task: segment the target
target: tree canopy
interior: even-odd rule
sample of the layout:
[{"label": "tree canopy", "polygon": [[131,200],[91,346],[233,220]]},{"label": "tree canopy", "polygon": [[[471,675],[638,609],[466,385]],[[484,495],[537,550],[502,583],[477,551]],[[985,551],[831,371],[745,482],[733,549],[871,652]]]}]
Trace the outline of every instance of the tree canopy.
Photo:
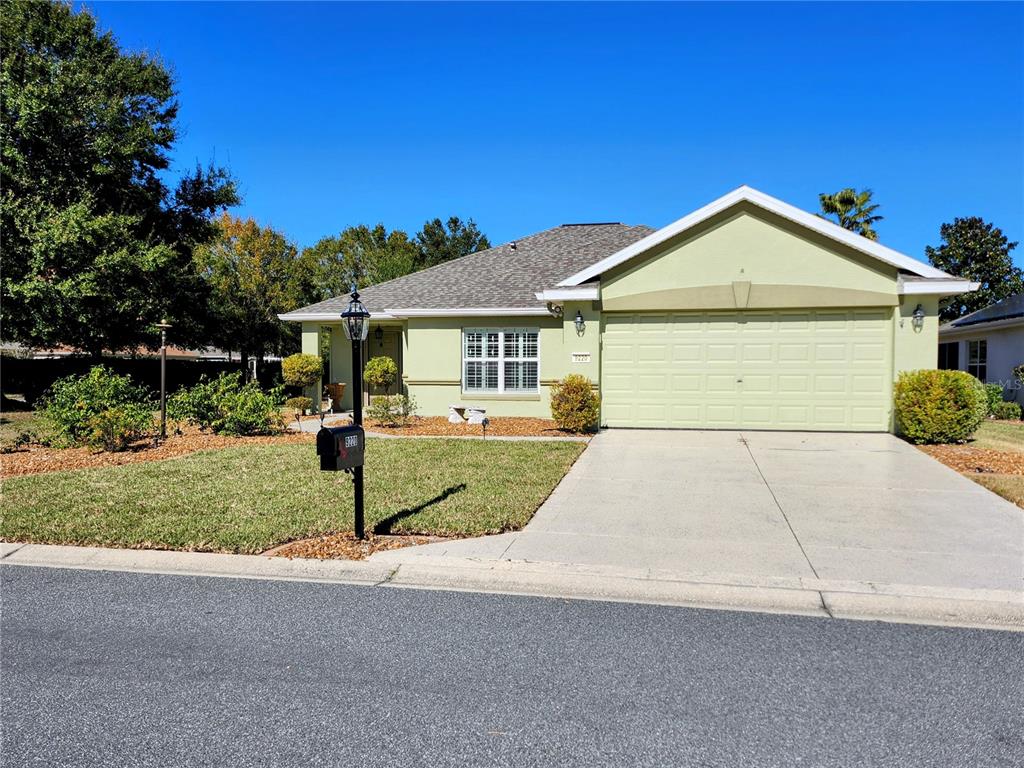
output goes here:
[{"label": "tree canopy", "polygon": [[122,52],[111,33],[101,33],[89,11],[74,12],[66,3],[9,0],[0,16],[2,59],[0,66],[0,173],[4,178],[0,203],[0,234],[4,250],[4,268],[0,288],[3,305],[4,337],[33,346],[68,345],[95,353],[156,343],[152,324],[165,316],[174,324],[180,342],[199,341],[204,333],[205,287],[193,268],[192,249],[215,235],[214,214],[239,201],[228,172],[212,166],[188,173],[172,188],[165,182],[170,150],[177,137],[177,104],[172,76],[158,60],[144,54]]},{"label": "tree canopy", "polygon": [[302,258],[315,279],[317,291],[321,299],[348,293],[353,280],[363,287],[387,281],[416,270],[417,247],[403,230],[387,230],[382,223],[371,228],[365,225],[348,227],[338,235],[326,237],[303,251]]},{"label": "tree canopy", "polygon": [[292,244],[282,234],[251,219],[239,219],[225,213],[218,221],[218,233],[213,241],[196,249],[195,258],[200,274],[208,286],[212,318],[211,339],[223,348],[240,351],[244,362],[249,357],[283,352],[294,343],[297,332],[295,325],[279,321],[278,314],[290,311],[317,299],[312,275]]},{"label": "tree canopy", "polygon": [[365,225],[348,227],[338,235],[326,237],[303,251],[302,257],[315,277],[321,299],[348,293],[354,279],[360,287],[374,285],[490,247],[487,237],[481,233],[472,219],[464,222],[457,217],[449,217],[446,222],[438,218],[425,222],[422,230],[411,240],[404,230],[388,230],[381,222],[371,228]]},{"label": "tree canopy", "polygon": [[416,234],[415,241],[418,251],[416,269],[422,269],[433,266],[483,250],[489,249],[491,245],[486,235],[480,232],[472,218],[465,222],[458,217],[452,216],[443,222],[438,218],[425,222],[421,231]]},{"label": "tree canopy", "polygon": [[879,205],[872,202],[873,190],[867,189],[858,192],[852,188],[845,188],[833,194],[821,193],[819,197],[821,211],[818,215],[823,218],[834,217],[834,222],[845,228],[872,240],[877,240],[878,235],[872,227],[884,217],[875,213]]},{"label": "tree canopy", "polygon": [[955,218],[953,222],[940,225],[940,236],[943,242],[937,247],[926,246],[925,254],[932,265],[953,275],[980,283],[979,290],[947,298],[942,303],[939,316],[943,320],[953,320],[1024,291],[1024,271],[1014,265],[1010,252],[1017,246],[1017,242],[1010,242],[1000,229],[978,217]]}]

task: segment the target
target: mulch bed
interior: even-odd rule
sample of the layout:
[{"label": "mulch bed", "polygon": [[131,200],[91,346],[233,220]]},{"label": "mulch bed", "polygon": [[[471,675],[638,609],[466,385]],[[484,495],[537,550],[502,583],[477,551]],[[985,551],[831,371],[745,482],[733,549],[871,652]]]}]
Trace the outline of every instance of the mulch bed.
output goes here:
[{"label": "mulch bed", "polygon": [[264,555],[292,558],[319,559],[339,559],[362,560],[376,552],[442,541],[442,537],[389,535],[379,536],[371,534],[361,541],[355,538],[354,533],[337,533],[293,542],[268,550]]},{"label": "mulch bed", "polygon": [[165,442],[155,446],[151,440],[140,441],[124,452],[95,452],[88,448],[67,448],[61,449],[33,446],[25,450],[0,455],[0,476],[5,478],[61,471],[112,466],[162,460],[179,457],[203,450],[249,445],[304,443],[311,442],[315,436],[311,433],[286,433],[270,436],[244,437],[221,436],[203,432],[195,428],[185,428],[182,435],[171,434]]},{"label": "mulch bed", "polygon": [[968,445],[934,445],[932,446],[919,446],[921,450],[927,453],[944,464],[964,474],[997,474],[1024,475],[1024,453],[972,447]]},{"label": "mulch bed", "polygon": [[[465,423],[450,423],[446,417],[413,417],[408,426],[400,427],[389,427],[367,420],[366,429],[383,434],[418,436],[483,436],[482,426]],[[553,420],[523,417],[491,417],[486,432],[487,436],[503,436],[558,437],[573,436],[559,429]]]}]

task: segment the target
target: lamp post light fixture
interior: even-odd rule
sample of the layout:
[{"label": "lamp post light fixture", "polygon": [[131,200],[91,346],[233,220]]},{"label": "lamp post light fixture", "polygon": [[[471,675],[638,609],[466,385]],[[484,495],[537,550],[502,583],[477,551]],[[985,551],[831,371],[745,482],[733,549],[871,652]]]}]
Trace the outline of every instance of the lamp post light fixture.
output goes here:
[{"label": "lamp post light fixture", "polygon": [[[353,401],[353,425],[360,427],[362,423],[362,380],[363,376],[362,355],[362,344],[368,336],[370,314],[359,300],[359,293],[353,283],[350,302],[341,316],[345,335],[352,343]],[[358,539],[364,539],[363,465],[352,467],[354,490],[354,522],[355,534]]]},{"label": "lamp post light fixture", "polygon": [[160,359],[160,406],[161,418],[160,435],[161,439],[166,439],[166,352],[167,330],[173,326],[164,319],[160,319],[162,320],[156,324],[156,328],[160,329],[161,336]]},{"label": "lamp post light fixture", "polygon": [[922,304],[919,303],[912,314],[912,326],[915,331],[920,332],[922,329],[924,324],[925,314]]},{"label": "lamp post light fixture", "polygon": [[574,322],[576,330],[578,336],[582,336],[585,331],[585,323],[581,311],[577,310]]}]

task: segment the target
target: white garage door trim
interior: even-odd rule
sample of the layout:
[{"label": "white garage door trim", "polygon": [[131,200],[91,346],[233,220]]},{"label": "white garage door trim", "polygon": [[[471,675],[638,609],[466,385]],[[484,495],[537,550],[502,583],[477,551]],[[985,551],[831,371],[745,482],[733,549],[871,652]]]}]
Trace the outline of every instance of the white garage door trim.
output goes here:
[{"label": "white garage door trim", "polygon": [[639,427],[860,431],[889,431],[892,393],[892,308],[650,313],[606,313],[602,319],[602,421],[606,426]]}]

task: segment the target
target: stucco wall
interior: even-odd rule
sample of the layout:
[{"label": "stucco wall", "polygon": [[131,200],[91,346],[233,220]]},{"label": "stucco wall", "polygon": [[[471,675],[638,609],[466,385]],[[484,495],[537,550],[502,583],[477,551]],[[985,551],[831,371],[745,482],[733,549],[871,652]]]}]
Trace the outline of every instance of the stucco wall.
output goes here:
[{"label": "stucco wall", "polygon": [[[894,342],[893,346],[894,362],[893,372],[895,377],[902,371],[936,368],[938,357],[938,297],[930,296],[911,295],[902,297],[898,312],[894,313]],[[919,303],[925,313],[924,323],[920,331],[914,328],[912,315]]]},{"label": "stucco wall", "polygon": [[[406,324],[403,379],[408,393],[415,398],[419,415],[446,415],[450,404],[479,404],[492,416],[515,416],[550,417],[550,384],[571,372],[586,375],[596,383],[599,369],[600,333],[599,312],[593,309],[591,302],[567,305],[564,318],[544,317],[410,318]],[[535,395],[489,395],[461,393],[462,360],[462,332],[463,328],[535,328],[539,329],[540,391]],[[587,322],[583,336],[577,335],[573,321],[578,308]],[[572,363],[573,352],[589,354],[589,362]]]},{"label": "stucco wall", "polygon": [[966,370],[968,361],[967,342],[971,340],[987,340],[987,382],[1003,384],[1006,396],[1019,402],[1024,402],[1024,392],[1014,380],[1012,369],[1024,362],[1024,327],[966,330],[943,334],[939,339],[940,342],[959,342],[959,358],[958,367],[962,370]]}]

